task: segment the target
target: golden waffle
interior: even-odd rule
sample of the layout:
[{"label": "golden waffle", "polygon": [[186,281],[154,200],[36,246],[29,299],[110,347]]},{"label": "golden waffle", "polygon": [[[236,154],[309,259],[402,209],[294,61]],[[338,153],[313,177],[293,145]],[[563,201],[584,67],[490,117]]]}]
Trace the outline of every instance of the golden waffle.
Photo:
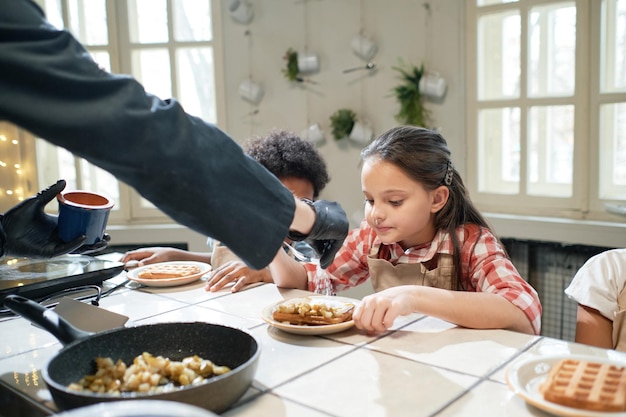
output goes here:
[{"label": "golden waffle", "polygon": [[540,390],[547,401],[575,408],[597,411],[626,411],[626,369],[612,364],[570,359],[563,359],[552,367],[545,381],[540,385]]},{"label": "golden waffle", "polygon": [[187,264],[166,264],[162,265],[156,265],[148,267],[137,274],[138,278],[147,279],[154,279],[177,278],[185,277],[197,274],[201,272],[201,270],[197,265]]},{"label": "golden waffle", "polygon": [[278,305],[273,312],[273,319],[283,323],[288,323],[296,325],[325,325],[342,323],[351,319],[354,308],[353,304],[335,300],[318,300],[307,297],[288,300]]}]

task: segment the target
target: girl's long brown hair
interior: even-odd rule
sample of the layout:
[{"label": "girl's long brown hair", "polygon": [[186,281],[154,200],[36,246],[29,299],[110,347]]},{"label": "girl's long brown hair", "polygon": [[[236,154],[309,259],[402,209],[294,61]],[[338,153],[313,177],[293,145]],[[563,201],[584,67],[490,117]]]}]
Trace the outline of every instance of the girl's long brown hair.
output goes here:
[{"label": "girl's long brown hair", "polygon": [[460,245],[456,231],[459,226],[470,223],[489,229],[488,223],[473,204],[458,172],[454,167],[446,140],[436,131],[413,126],[399,126],[391,129],[383,133],[378,137],[360,153],[363,160],[373,157],[392,163],[416,181],[422,184],[427,190],[431,191],[442,185],[447,186],[450,191],[448,200],[444,207],[434,215],[435,229],[447,231],[452,241],[454,250],[453,260],[457,278],[458,288],[461,288],[461,279],[462,275]]}]

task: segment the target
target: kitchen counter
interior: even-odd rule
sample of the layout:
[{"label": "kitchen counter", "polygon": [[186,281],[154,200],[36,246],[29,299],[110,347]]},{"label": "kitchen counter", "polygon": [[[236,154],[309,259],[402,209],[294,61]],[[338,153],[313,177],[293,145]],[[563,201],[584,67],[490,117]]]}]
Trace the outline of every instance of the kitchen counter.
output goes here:
[{"label": "kitchen counter", "polygon": [[[128,326],[160,322],[203,321],[247,329],[261,344],[261,354],[255,379],[250,390],[222,416],[271,416],[275,417],[370,416],[538,416],[547,414],[523,401],[506,385],[505,370],[509,364],[523,359],[548,355],[582,354],[626,362],[625,354],[545,337],[528,335],[504,330],[474,330],[461,328],[441,320],[417,314],[399,318],[389,332],[371,336],[354,328],[339,333],[319,336],[289,334],[268,325],[261,317],[261,311],[266,306],[284,299],[307,294],[303,291],[278,289],[274,284],[258,284],[236,294],[226,290],[214,293],[204,292],[203,280],[183,286],[162,288],[125,286],[101,300],[100,307],[129,317]],[[19,317],[0,319],[0,373],[4,382],[31,393],[35,399],[32,415],[48,415],[56,411],[38,371],[62,346],[52,335]],[[104,283],[106,288],[125,281],[125,273]],[[0,416],[7,417],[6,408],[0,406]]]}]

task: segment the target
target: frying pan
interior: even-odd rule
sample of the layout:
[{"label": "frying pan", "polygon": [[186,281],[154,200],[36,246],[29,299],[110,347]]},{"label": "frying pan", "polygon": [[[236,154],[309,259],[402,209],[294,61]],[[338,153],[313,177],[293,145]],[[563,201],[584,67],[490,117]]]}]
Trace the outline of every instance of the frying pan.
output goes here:
[{"label": "frying pan", "polygon": [[[44,328],[56,337],[64,346],[48,363],[41,373],[58,408],[65,410],[101,402],[136,399],[177,401],[198,406],[218,413],[226,409],[241,397],[250,386],[256,370],[260,353],[259,345],[253,336],[242,330],[226,326],[201,322],[177,323],[164,323],[114,329],[95,334],[83,331],[75,327],[56,313],[27,298],[11,294],[4,299],[4,305],[15,313]],[[95,357],[111,357],[115,362],[118,358],[130,365],[134,358],[144,352],[176,360],[193,355],[210,360],[216,364],[230,367],[232,371],[212,378],[203,384],[184,387],[167,393],[149,394],[130,393],[119,396],[71,390],[66,386],[79,380],[86,375],[95,373]]]}]

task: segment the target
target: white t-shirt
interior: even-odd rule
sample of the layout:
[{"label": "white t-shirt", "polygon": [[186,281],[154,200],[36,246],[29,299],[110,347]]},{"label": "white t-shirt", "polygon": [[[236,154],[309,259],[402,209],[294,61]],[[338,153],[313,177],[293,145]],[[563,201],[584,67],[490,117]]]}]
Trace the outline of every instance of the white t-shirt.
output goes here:
[{"label": "white t-shirt", "polygon": [[589,259],[577,272],[569,286],[565,290],[565,294],[578,303],[597,310],[606,318],[613,321],[617,310],[619,295],[626,285],[626,249],[616,249],[603,252]]}]

